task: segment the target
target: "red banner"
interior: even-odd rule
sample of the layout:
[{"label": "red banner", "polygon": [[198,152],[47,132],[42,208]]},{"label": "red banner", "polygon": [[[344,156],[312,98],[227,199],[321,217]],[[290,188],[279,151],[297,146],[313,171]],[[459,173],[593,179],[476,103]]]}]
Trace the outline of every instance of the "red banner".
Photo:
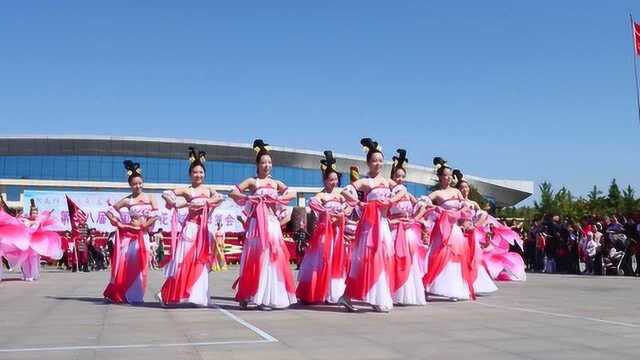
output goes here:
[{"label": "red banner", "polygon": [[634,21],[634,35],[636,55],[640,56],[640,23],[635,23]]}]

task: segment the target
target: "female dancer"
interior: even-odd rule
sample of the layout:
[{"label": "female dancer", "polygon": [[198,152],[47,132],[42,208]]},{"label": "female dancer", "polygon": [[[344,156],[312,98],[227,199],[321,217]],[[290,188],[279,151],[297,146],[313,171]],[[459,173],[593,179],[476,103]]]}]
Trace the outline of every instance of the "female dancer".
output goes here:
[{"label": "female dancer", "polygon": [[[158,217],[157,206],[153,197],[146,195],[143,191],[143,180],[140,164],[127,160],[123,162],[128,176],[128,183],[132,191],[130,195],[122,199],[112,206],[107,215],[113,226],[117,228],[114,242],[111,269],[111,279],[103,293],[106,302],[135,304],[143,302],[147,282],[148,264],[149,256],[146,244],[148,240],[148,229],[154,225]],[[123,223],[120,214],[122,208],[127,208],[131,221],[127,224]]]},{"label": "female dancer", "polygon": [[272,164],[270,149],[261,139],[256,139],[253,144],[256,155],[257,176],[246,179],[236,186],[229,195],[239,204],[246,206],[247,219],[245,224],[246,234],[242,252],[239,278],[233,286],[237,289],[236,298],[242,308],[246,309],[249,303],[254,303],[262,310],[267,311],[277,308],[285,308],[296,301],[295,292],[295,285],[289,263],[289,254],[286,247],[281,230],[278,215],[283,212],[283,208],[291,199],[295,198],[295,193],[288,191],[286,185],[280,181],[271,178]]},{"label": "female dancer", "polygon": [[517,233],[507,226],[503,225],[499,221],[482,210],[476,202],[469,200],[470,187],[460,170],[455,170],[453,175],[457,182],[456,187],[461,191],[469,206],[475,213],[474,217],[475,229],[474,233],[479,243],[485,245],[481,252],[476,247],[478,263],[482,265],[478,270],[478,278],[474,284],[476,292],[481,293],[492,292],[496,285],[490,280],[522,281],[526,280],[525,265],[521,256],[517,253],[509,251],[510,245],[519,245],[522,249],[522,241]]},{"label": "female dancer", "polygon": [[376,312],[387,312],[394,306],[391,291],[393,287],[393,242],[387,218],[387,214],[390,203],[390,189],[396,185],[393,181],[383,178],[382,173],[384,158],[378,143],[369,138],[365,138],[360,141],[367,152],[367,162],[369,169],[368,178],[360,179],[345,188],[342,194],[350,204],[358,204],[357,191],[363,191],[365,195],[365,201],[363,213],[357,227],[356,234],[352,250],[352,256],[349,274],[347,277],[345,293],[339,302],[349,311],[357,311],[349,301],[353,299],[369,303]]},{"label": "female dancer", "polygon": [[[170,304],[190,303],[200,306],[207,306],[209,302],[208,285],[208,272],[211,261],[211,246],[212,240],[208,229],[209,215],[213,210],[223,199],[217,192],[204,184],[206,171],[205,164],[207,154],[203,151],[198,152],[190,146],[190,160],[189,172],[191,179],[191,186],[167,191],[163,193],[167,208],[174,208],[173,214],[171,236],[171,260],[165,264],[163,271],[166,278],[161,290],[157,297],[163,305]],[[177,208],[188,207],[188,213],[182,224],[178,224]],[[183,198],[185,202],[178,204],[178,197]],[[177,232],[179,226],[181,228],[179,236]]]},{"label": "female dancer", "polygon": [[433,223],[430,236],[430,252],[428,262],[428,270],[423,280],[427,292],[433,294],[447,297],[453,301],[460,299],[475,299],[473,284],[476,277],[472,260],[475,246],[471,246],[464,234],[464,230],[461,225],[465,219],[470,219],[471,211],[465,206],[464,198],[460,191],[450,186],[452,171],[443,158],[435,157],[434,162],[439,180],[439,189],[422,198],[426,203],[428,223]]},{"label": "female dancer", "polygon": [[459,169],[455,169],[452,174],[457,188],[462,194],[466,206],[471,212],[471,217],[465,225],[467,230],[465,234],[468,238],[470,246],[474,246],[472,263],[474,268],[473,271],[476,276],[473,285],[475,293],[479,295],[492,293],[498,290],[496,286],[487,272],[483,263],[483,252],[481,246],[484,236],[483,226],[487,215],[480,207],[477,202],[469,199],[470,186]]},{"label": "female dancer", "polygon": [[62,258],[61,238],[55,231],[51,230],[54,222],[51,216],[51,212],[44,212],[40,214],[34,200],[32,199],[28,218],[19,218],[25,228],[26,236],[21,240],[15,239],[13,249],[6,252],[5,255],[9,263],[12,268],[20,267],[22,271],[22,278],[26,281],[34,281],[40,278],[40,256],[44,256],[56,260]]},{"label": "female dancer", "polygon": [[393,157],[393,164],[391,172],[391,178],[397,184],[392,191],[391,206],[389,210],[392,235],[394,242],[394,278],[393,299],[395,304],[410,305],[426,305],[424,286],[422,279],[426,271],[425,266],[426,248],[422,242],[422,224],[414,218],[414,207],[416,200],[407,190],[403,184],[406,176],[406,170],[405,166],[408,161],[405,149],[397,149],[398,155]]},{"label": "female dancer", "polygon": [[12,256],[16,257],[29,249],[29,229],[17,218],[0,197],[0,226],[0,281],[2,280],[4,267],[3,261],[5,256]]},{"label": "female dancer", "polygon": [[312,198],[309,206],[315,213],[318,220],[302,262],[299,274],[299,282],[296,294],[299,300],[304,303],[337,303],[344,292],[347,265],[346,261],[344,235],[345,221],[345,200],[338,190],[340,175],[337,170],[336,162],[331,151],[324,151],[325,159],[321,159],[321,169],[324,182],[324,189]]}]

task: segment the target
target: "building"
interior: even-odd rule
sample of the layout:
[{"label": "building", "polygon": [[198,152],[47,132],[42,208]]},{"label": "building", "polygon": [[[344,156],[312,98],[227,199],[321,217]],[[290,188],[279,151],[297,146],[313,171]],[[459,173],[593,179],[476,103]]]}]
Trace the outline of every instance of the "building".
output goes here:
[{"label": "building", "polygon": [[[145,189],[152,191],[159,191],[189,184],[187,153],[190,145],[207,152],[207,168],[206,181],[219,191],[226,192],[243,179],[255,175],[255,154],[250,144],[237,144],[223,142],[159,138],[89,136],[0,136],[0,192],[11,207],[21,207],[23,190],[43,190],[124,191],[128,186],[122,162],[127,159],[140,162],[145,180]],[[284,181],[290,188],[298,192],[297,205],[304,205],[305,199],[318,191],[322,185],[319,162],[323,156],[323,152],[272,146],[272,156],[274,163],[273,176]],[[533,191],[533,181],[496,180],[467,176],[468,180],[486,197],[500,207],[513,205],[529,197]],[[418,196],[429,193],[436,180],[433,168],[411,164],[406,178],[409,191]],[[334,154],[339,170],[348,176],[349,166],[356,165],[365,173],[366,165],[364,157],[338,154]],[[384,172],[390,172],[390,162]]]}]

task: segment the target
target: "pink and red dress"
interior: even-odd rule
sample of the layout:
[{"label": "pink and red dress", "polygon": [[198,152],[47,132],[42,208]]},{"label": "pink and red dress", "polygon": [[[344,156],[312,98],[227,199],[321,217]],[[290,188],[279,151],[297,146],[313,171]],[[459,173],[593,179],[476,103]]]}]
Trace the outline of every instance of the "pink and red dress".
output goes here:
[{"label": "pink and red dress", "polygon": [[[269,183],[261,184],[257,178],[255,191],[251,194],[259,198],[248,200],[244,204],[247,217],[245,224],[245,238],[241,257],[239,277],[234,285],[237,291],[236,300],[274,308],[285,308],[296,301],[296,288],[289,262],[289,254],[282,233],[278,217],[283,211],[284,204],[277,199],[279,195],[278,190]],[[285,189],[279,193],[285,193]]]},{"label": "pink and red dress", "polygon": [[[112,255],[110,281],[102,295],[109,301],[115,303],[127,303],[134,304],[143,302],[147,284],[149,255],[148,250],[148,236],[147,229],[134,230],[127,228],[119,228],[116,232]],[[150,202],[136,201],[128,198],[128,202],[124,207],[128,208],[131,221],[138,220],[144,221],[148,218],[157,216],[157,211]],[[120,218],[120,212],[112,207],[109,211],[116,217]]]},{"label": "pink and red dress", "polygon": [[[381,185],[373,187],[373,179],[370,179],[370,191],[365,195],[365,204],[358,224],[352,250],[350,270],[346,280],[345,298],[359,300],[387,310],[393,307],[392,289],[395,277],[393,263],[394,250],[392,245],[394,244],[387,217],[387,202],[390,198],[390,190],[387,186]],[[350,185],[354,194],[356,190]]]},{"label": "pink and red dress", "polygon": [[55,260],[62,258],[61,238],[53,229],[54,221],[51,217],[51,212],[43,212],[39,214],[35,220],[31,220],[22,218],[15,218],[0,209],[0,255],[5,256],[9,263],[10,267],[15,268],[20,267],[22,271],[22,278],[26,281],[34,281],[40,278],[40,257],[43,256]]},{"label": "pink and red dress", "polygon": [[325,302],[336,303],[344,293],[347,270],[347,256],[344,239],[345,221],[344,216],[336,218],[337,214],[344,214],[345,204],[341,197],[336,196],[324,202],[316,198],[311,199],[309,206],[315,214],[318,220],[301,264],[298,279],[299,283],[296,292],[298,299],[305,303],[320,303]]},{"label": "pink and red dress", "polygon": [[503,281],[526,281],[525,263],[521,255],[515,252],[510,252],[510,246],[517,245],[522,249],[522,240],[518,234],[506,225],[502,224],[495,218],[488,216],[487,224],[480,230],[483,239],[487,245],[484,249],[482,258],[483,263],[492,279]]},{"label": "pink and red dress", "polygon": [[[392,292],[394,303],[408,305],[426,305],[424,285],[422,279],[426,272],[426,261],[427,249],[422,242],[422,224],[414,219],[414,206],[407,195],[399,201],[391,205],[389,212],[389,218],[400,222],[391,225],[394,248],[394,265],[393,272],[394,278]],[[398,185],[392,190],[392,197],[401,192],[406,192],[406,186]]]},{"label": "pink and red dress", "polygon": [[[201,195],[193,195],[186,205],[202,206],[197,210],[189,208],[187,216],[180,225],[178,218],[177,209],[174,209],[172,221],[171,244],[171,258],[162,269],[166,279],[160,291],[161,300],[164,304],[171,305],[188,303],[206,307],[209,303],[209,284],[208,273],[212,259],[211,246],[213,239],[208,229],[209,217],[211,210],[207,202],[208,197]],[[174,192],[168,192],[169,196],[175,196]]]},{"label": "pink and red dress", "polygon": [[430,237],[430,249],[427,272],[423,279],[426,291],[431,294],[452,298],[463,299],[476,299],[473,284],[476,278],[476,268],[473,261],[476,248],[475,243],[465,235],[459,223],[471,217],[471,213],[461,200],[454,198],[446,200],[438,206],[429,210],[426,216],[430,218],[428,222],[433,224]]}]

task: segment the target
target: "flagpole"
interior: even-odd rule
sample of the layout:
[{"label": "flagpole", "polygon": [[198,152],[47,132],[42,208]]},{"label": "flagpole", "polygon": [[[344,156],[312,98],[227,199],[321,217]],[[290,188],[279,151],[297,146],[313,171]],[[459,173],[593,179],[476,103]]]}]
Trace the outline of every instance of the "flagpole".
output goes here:
[{"label": "flagpole", "polygon": [[633,55],[634,73],[636,93],[636,100],[638,115],[638,120],[640,124],[640,87],[638,79],[637,58],[638,57],[637,50],[635,30],[635,23],[632,14],[630,13],[631,28],[631,32],[633,43]]}]

